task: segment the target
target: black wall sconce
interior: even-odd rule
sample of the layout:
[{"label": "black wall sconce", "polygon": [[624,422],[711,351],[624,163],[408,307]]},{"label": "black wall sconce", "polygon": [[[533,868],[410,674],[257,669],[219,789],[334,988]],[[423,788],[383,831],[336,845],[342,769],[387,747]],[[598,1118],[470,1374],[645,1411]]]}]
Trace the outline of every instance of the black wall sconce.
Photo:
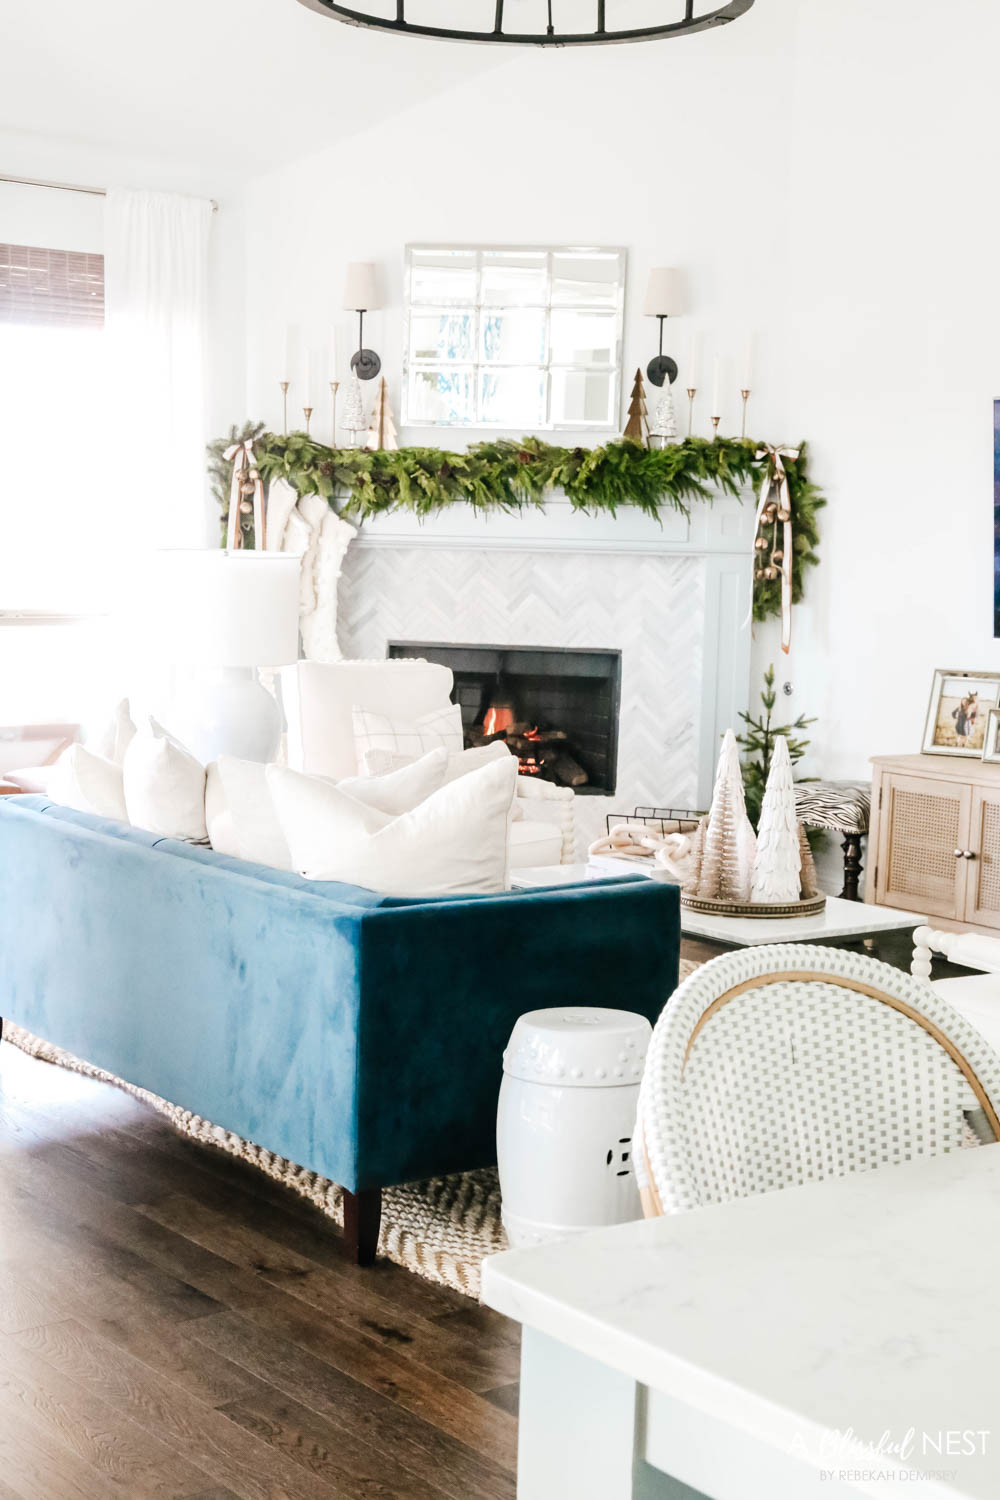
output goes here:
[{"label": "black wall sconce", "polygon": [[663,353],[664,323],[668,316],[675,316],[684,311],[684,285],[682,273],[675,268],[661,267],[650,271],[644,310],[645,315],[659,318],[659,353],[647,366],[647,375],[653,386],[662,387],[667,380],[672,384],[678,376],[678,365],[673,358]]}]

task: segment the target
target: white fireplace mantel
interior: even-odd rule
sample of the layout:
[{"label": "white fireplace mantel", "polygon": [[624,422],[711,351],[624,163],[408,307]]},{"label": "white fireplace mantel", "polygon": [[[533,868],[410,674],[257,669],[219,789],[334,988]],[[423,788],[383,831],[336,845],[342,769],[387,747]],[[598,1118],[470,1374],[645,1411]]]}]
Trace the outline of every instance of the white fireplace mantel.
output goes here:
[{"label": "white fireplace mantel", "polygon": [[357,542],[363,546],[427,546],[439,548],[498,547],[513,550],[547,551],[552,549],[622,553],[656,551],[679,554],[750,554],[754,530],[754,496],[748,491],[742,501],[723,493],[711,503],[693,501],[690,517],[665,508],[660,521],[633,507],[624,506],[614,516],[607,512],[588,514],[576,510],[558,490],[542,507],[527,507],[522,511],[482,513],[465,504],[452,505],[423,518],[401,509],[363,523]]}]

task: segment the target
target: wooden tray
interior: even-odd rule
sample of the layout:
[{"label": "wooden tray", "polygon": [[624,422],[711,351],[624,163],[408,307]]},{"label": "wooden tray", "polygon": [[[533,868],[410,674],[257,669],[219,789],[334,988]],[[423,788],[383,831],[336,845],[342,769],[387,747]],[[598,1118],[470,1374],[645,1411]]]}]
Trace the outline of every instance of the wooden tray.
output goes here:
[{"label": "wooden tray", "polygon": [[681,904],[683,908],[706,915],[736,918],[770,920],[817,916],[824,911],[827,897],[823,894],[801,899],[797,902],[775,903],[743,903],[692,896],[681,893]]}]

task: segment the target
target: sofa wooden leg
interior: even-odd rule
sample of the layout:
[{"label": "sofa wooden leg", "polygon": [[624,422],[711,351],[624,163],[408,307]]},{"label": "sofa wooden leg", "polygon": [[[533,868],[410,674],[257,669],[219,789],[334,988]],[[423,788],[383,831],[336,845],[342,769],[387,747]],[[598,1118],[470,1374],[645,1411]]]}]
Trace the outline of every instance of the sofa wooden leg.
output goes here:
[{"label": "sofa wooden leg", "polygon": [[375,1262],[380,1228],[382,1193],[379,1187],[354,1193],[344,1190],[344,1220],[343,1251],[345,1258],[355,1265],[368,1266]]}]

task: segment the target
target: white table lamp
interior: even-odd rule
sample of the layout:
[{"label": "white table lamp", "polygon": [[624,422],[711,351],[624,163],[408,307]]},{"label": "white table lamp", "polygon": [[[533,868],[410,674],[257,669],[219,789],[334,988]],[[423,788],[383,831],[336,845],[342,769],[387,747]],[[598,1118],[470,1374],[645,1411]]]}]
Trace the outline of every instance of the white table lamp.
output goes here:
[{"label": "white table lamp", "polygon": [[258,679],[258,667],[276,668],[298,660],[298,630],[300,559],[295,555],[247,550],[175,550],[156,553],[146,613],[152,628],[152,650],[166,665],[191,671],[180,680],[170,728],[205,765],[223,754],[261,762],[272,761],[279,747],[282,723],[279,705]]}]

